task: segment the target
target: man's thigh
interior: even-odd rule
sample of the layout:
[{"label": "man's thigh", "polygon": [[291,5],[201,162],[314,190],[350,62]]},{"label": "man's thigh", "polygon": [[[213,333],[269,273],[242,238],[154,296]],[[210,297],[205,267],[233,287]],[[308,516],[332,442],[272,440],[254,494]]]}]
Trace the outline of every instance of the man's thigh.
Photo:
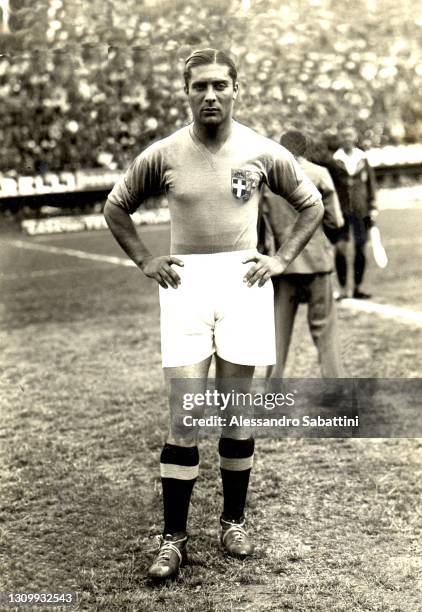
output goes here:
[{"label": "man's thigh", "polygon": [[310,294],[308,306],[308,320],[311,332],[314,338],[331,326],[335,317],[335,309],[336,307],[333,295],[332,280],[332,273],[324,273],[322,274],[316,274],[310,285]]},{"label": "man's thigh", "polygon": [[353,235],[355,246],[362,249],[367,242],[368,238],[368,230],[367,223],[364,218],[359,217],[355,215],[350,215],[350,224]]},{"label": "man's thigh", "polygon": [[341,252],[345,250],[350,239],[350,235],[351,215],[347,214],[344,214],[344,223],[342,227],[337,230],[335,248]]}]

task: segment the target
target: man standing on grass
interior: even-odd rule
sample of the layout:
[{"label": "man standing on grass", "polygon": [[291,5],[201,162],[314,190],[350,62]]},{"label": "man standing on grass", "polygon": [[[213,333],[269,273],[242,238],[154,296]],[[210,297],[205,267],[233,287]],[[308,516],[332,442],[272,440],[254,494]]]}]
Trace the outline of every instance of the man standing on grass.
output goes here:
[{"label": "man standing on grass", "polygon": [[[291,130],[282,135],[280,143],[293,154],[304,172],[312,181],[321,193],[324,206],[324,219],[306,246],[282,274],[273,279],[274,289],[275,319],[277,358],[276,365],[267,368],[267,376],[279,379],[283,378],[296,314],[300,303],[307,303],[308,307],[307,316],[310,333],[317,349],[322,376],[326,378],[340,378],[344,376],[339,347],[336,306],[333,295],[332,274],[334,265],[333,248],[327,235],[332,236],[343,226],[344,220],[333,182],[327,169],[306,160],[307,139],[304,134],[296,130]],[[265,187],[262,194],[261,207],[261,215],[266,217],[265,227],[274,237],[274,248],[279,249],[289,235],[298,214],[289,206],[281,205],[280,198]]]},{"label": "man standing on grass", "polygon": [[[163,492],[164,526],[160,549],[147,574],[154,579],[175,577],[186,558],[187,520],[191,494],[199,470],[198,429],[179,427],[185,413],[180,387],[170,384],[172,380],[191,379],[196,392],[205,392],[212,355],[216,358],[216,387],[221,392],[247,392],[256,366],[275,363],[275,348],[272,276],[280,274],[302,249],[320,222],[323,210],[319,192],[305,176],[291,154],[282,147],[233,120],[233,108],[238,92],[237,71],[232,59],[222,51],[206,49],[193,52],[186,61],[184,72],[185,88],[194,122],[150,146],[137,157],[109,195],[104,212],[108,225],[119,244],[145,275],[156,280],[160,286],[162,364],[169,392],[170,416],[169,434],[161,454],[160,466]],[[244,512],[255,442],[244,427],[222,428],[219,451],[224,503],[221,523],[221,544],[229,554],[242,558],[252,553],[254,545],[245,530]],[[256,251],[258,203],[262,184],[284,197],[300,213],[290,236],[274,257],[261,255]],[[171,220],[171,247],[169,256],[153,257],[142,242],[130,217],[145,199],[161,193],[167,194]]]},{"label": "man standing on grass", "polygon": [[369,230],[373,224],[378,213],[375,202],[376,192],[375,176],[364,151],[356,147],[357,139],[357,131],[352,127],[345,127],[339,131],[341,146],[334,154],[329,168],[336,188],[345,220],[345,224],[338,235],[335,258],[337,274],[340,287],[339,299],[347,298],[347,247],[351,233],[354,246],[353,279],[354,283],[353,298],[360,299],[366,299],[372,296],[362,290],[362,286],[367,258],[365,253]]}]

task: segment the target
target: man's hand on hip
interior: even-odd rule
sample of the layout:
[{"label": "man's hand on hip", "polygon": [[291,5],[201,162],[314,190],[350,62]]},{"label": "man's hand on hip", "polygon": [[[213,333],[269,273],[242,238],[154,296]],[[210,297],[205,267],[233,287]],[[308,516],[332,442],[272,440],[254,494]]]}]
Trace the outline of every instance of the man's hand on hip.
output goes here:
[{"label": "man's hand on hip", "polygon": [[163,256],[155,257],[151,256],[145,258],[140,266],[141,269],[147,277],[153,278],[159,283],[161,287],[166,288],[170,286],[177,290],[181,280],[177,272],[170,266],[173,264],[183,267],[184,265],[183,261],[173,256]]},{"label": "man's hand on hip", "polygon": [[256,254],[243,260],[243,263],[256,262],[245,275],[244,282],[251,286],[258,282],[258,286],[262,287],[269,278],[283,273],[286,267],[278,256],[268,256],[260,254]]}]

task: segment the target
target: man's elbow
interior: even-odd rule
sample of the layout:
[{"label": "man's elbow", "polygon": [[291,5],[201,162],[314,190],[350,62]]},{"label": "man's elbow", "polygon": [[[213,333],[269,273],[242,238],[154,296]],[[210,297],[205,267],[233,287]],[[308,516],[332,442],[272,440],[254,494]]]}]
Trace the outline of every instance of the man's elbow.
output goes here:
[{"label": "man's elbow", "polygon": [[127,212],[120,206],[107,199],[103,210],[103,214],[108,225],[114,220],[116,220],[120,217],[121,219],[122,214]]}]

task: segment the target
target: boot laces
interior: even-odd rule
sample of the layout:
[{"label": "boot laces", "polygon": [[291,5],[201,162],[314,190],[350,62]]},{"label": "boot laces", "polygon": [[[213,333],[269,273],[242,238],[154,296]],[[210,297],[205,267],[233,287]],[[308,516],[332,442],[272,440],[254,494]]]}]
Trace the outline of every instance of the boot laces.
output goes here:
[{"label": "boot laces", "polygon": [[159,549],[156,559],[156,564],[164,564],[170,560],[170,556],[171,552],[176,553],[179,558],[180,563],[182,560],[182,555],[180,549],[175,545],[185,541],[184,538],[174,541],[165,540],[162,535],[156,536],[158,541]]},{"label": "boot laces", "polygon": [[239,524],[233,523],[228,529],[224,531],[223,538],[224,542],[226,538],[230,532],[232,539],[236,542],[243,542],[247,537],[246,531],[243,527],[244,523]]}]

